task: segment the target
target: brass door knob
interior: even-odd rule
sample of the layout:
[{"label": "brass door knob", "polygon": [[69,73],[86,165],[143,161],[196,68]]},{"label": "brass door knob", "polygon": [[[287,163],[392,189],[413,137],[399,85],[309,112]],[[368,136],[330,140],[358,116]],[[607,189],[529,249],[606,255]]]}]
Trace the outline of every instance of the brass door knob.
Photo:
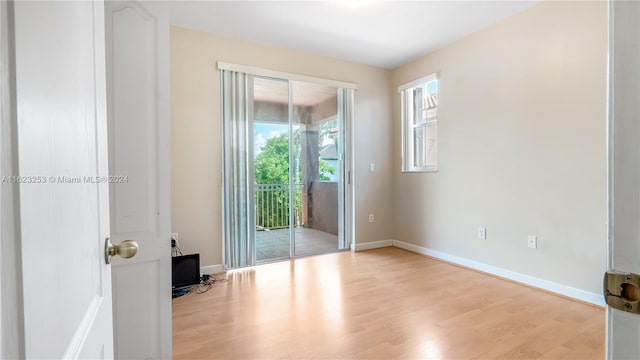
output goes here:
[{"label": "brass door knob", "polygon": [[108,237],[105,242],[105,260],[106,264],[110,264],[113,256],[117,255],[123,258],[130,258],[136,255],[138,250],[138,246],[137,242],[130,240],[125,240],[115,246]]}]

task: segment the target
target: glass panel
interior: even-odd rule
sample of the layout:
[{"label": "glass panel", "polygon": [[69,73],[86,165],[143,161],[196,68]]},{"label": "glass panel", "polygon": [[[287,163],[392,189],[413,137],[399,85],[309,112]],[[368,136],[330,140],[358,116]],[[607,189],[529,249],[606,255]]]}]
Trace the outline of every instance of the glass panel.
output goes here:
[{"label": "glass panel", "polygon": [[[438,80],[432,80],[422,85],[404,90],[402,96],[403,102],[403,171],[430,171],[437,166],[437,117],[438,99],[437,95],[438,87]],[[431,167],[431,169],[425,169],[425,167]]]},{"label": "glass panel", "polygon": [[426,126],[420,126],[415,128],[414,129],[414,137],[413,141],[414,147],[414,152],[413,159],[414,161],[413,166],[421,167],[426,165],[426,149],[425,145],[426,133]]},{"label": "glass panel", "polygon": [[438,99],[437,98],[437,80],[426,83],[423,92],[424,96],[422,99],[422,117],[424,121],[429,121],[436,120]]},{"label": "glass panel", "polygon": [[437,125],[429,125],[424,128],[426,128],[426,159],[426,166],[437,166]]},{"label": "glass panel", "polygon": [[256,230],[255,236],[256,248],[256,261],[264,261],[282,258],[288,258],[290,254],[289,157],[289,104],[288,81],[256,77],[254,81],[254,110],[253,139],[254,167],[254,186]]},{"label": "glass panel", "polygon": [[338,241],[339,227],[338,217],[341,200],[338,195],[341,159],[339,155],[342,151],[339,139],[342,129],[341,122],[338,118],[338,89],[309,83],[293,81],[292,86],[293,114],[293,165],[295,217],[294,243],[296,256],[323,253],[338,250]]},{"label": "glass panel", "polygon": [[413,124],[416,125],[420,124],[426,121],[426,119],[424,116],[423,106],[424,101],[423,94],[423,87],[417,87],[412,89],[413,96],[413,100],[411,105],[413,109]]},{"label": "glass panel", "polygon": [[414,128],[414,162],[414,166],[422,167],[427,166],[437,166],[437,125],[423,125]]}]

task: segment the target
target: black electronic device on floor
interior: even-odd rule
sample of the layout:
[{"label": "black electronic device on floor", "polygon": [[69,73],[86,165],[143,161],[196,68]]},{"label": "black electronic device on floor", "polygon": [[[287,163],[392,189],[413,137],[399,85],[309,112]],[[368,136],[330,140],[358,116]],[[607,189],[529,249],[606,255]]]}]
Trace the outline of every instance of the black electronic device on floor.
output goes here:
[{"label": "black electronic device on floor", "polygon": [[188,255],[172,256],[172,288],[177,289],[199,284],[200,282],[200,269],[199,254],[192,254]]}]

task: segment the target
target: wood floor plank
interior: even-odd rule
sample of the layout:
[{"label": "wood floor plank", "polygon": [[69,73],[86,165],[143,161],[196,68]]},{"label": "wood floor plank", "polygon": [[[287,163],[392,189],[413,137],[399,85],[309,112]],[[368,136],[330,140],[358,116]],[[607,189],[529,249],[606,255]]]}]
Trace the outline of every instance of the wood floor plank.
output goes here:
[{"label": "wood floor plank", "polygon": [[203,294],[191,294],[173,300],[173,353],[175,359],[404,359],[555,359],[602,359],[604,355],[605,310],[395,248],[384,248],[357,253],[343,252],[264,265],[228,273],[228,282],[216,283],[213,289]]}]

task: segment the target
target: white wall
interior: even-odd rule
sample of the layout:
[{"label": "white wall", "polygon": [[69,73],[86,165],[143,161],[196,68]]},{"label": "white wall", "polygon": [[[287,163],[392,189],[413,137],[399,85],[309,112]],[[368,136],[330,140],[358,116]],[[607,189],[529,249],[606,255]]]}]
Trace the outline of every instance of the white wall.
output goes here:
[{"label": "white wall", "polygon": [[[355,112],[354,177],[357,183],[355,206],[356,213],[355,220],[356,242],[365,242],[392,238],[391,189],[392,153],[390,93],[389,89],[390,73],[386,70],[277,47],[172,26],[171,33],[171,81],[172,231],[178,232],[183,253],[200,252],[202,266],[221,264],[221,256],[221,163],[220,76],[215,66],[216,60],[286,72],[357,83],[358,87],[355,97]],[[376,174],[368,173],[369,162],[376,162]],[[369,223],[367,219],[368,213],[376,213],[376,223]]]},{"label": "white wall", "polygon": [[[440,50],[393,71],[391,87],[393,92],[394,164],[392,169],[394,196],[394,234],[396,239],[420,246],[600,294],[606,254],[606,133],[607,2],[544,2]],[[396,86],[436,71],[441,73],[439,101],[439,172],[427,174],[401,174],[400,101]],[[527,249],[528,234],[538,235],[538,250]],[[478,240],[477,227],[487,227],[487,241]]]}]

